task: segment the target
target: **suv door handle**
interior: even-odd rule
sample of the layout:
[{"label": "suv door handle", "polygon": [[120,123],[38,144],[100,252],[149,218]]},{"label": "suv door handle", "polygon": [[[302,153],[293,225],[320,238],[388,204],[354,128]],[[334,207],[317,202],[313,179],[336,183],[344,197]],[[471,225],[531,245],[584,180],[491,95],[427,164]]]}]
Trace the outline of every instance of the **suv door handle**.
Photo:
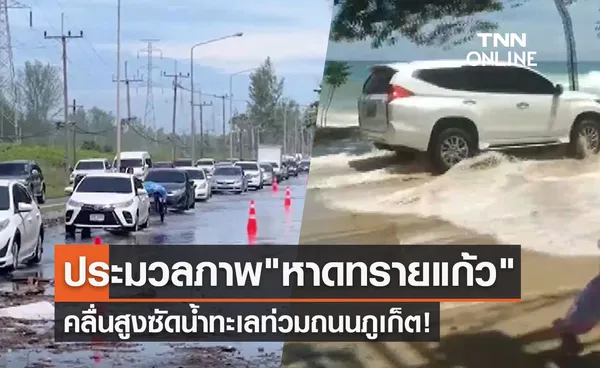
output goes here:
[{"label": "suv door handle", "polygon": [[525,102],[521,102],[516,105],[518,109],[524,109],[529,107],[529,104]]},{"label": "suv door handle", "polygon": [[464,105],[465,104],[472,105],[476,104],[476,101],[474,100],[463,100]]}]

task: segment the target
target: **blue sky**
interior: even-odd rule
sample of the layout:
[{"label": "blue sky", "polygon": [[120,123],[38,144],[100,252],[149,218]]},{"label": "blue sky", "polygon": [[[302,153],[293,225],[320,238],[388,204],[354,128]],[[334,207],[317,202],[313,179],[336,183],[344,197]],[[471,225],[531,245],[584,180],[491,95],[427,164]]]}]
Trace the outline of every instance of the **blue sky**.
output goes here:
[{"label": "blue sky", "polygon": [[[496,32],[503,33],[527,33],[527,51],[537,51],[536,60],[544,61],[559,60],[565,60],[566,51],[565,40],[561,21],[553,1],[546,1],[532,0],[520,8],[510,9],[503,12],[487,15],[484,19],[497,21],[501,25]],[[387,46],[375,50],[371,48],[369,42],[343,43],[330,43],[327,54],[327,59],[334,60],[369,60],[392,61],[424,59],[448,59],[465,58],[469,51],[481,50],[481,40],[477,38],[472,42],[447,50],[429,47],[419,47],[406,40],[402,40],[392,47]],[[588,1],[582,0],[569,7],[575,30],[579,61],[600,61],[600,41],[595,32],[595,22],[600,20],[599,4],[595,1]]]},{"label": "blue sky", "polygon": [[[195,51],[195,85],[207,93],[221,95],[229,92],[229,74],[256,67],[270,55],[279,75],[286,78],[285,95],[305,105],[317,98],[313,90],[321,80],[331,17],[330,1],[322,0],[287,1],[283,0],[230,0],[226,1],[204,0],[172,0],[168,2],[153,0],[122,0],[122,61],[128,61],[130,75],[138,72],[146,78],[146,57],[137,53],[147,45],[139,40],[148,38],[161,39],[153,46],[162,50],[162,60],[157,53],[154,63],[154,101],[158,126],[170,127],[171,121],[172,97],[171,80],[161,77],[163,71],[173,74],[176,62],[179,72],[188,73],[190,48],[193,44],[243,31],[244,36],[198,47]],[[44,40],[43,32],[47,31],[49,35],[59,35],[61,30],[61,13],[65,14],[65,29],[77,33],[83,29],[84,38],[69,41],[68,52],[69,97],[88,108],[95,105],[108,110],[116,110],[116,85],[111,81],[116,74],[116,0],[30,0],[27,4],[33,8],[33,28],[29,28],[28,10],[10,10],[10,18],[16,67],[20,68],[26,60],[36,59],[60,66],[61,49],[58,40]],[[245,110],[248,87],[247,73],[233,77],[234,109]],[[143,82],[132,88],[132,114],[143,118],[146,92]],[[190,116],[189,95],[186,91],[178,101],[179,117],[178,132],[188,131]],[[210,121],[213,115],[217,122],[221,120],[220,99],[213,102],[217,108],[206,109],[205,120]],[[182,83],[189,88],[189,78]],[[213,99],[205,96],[205,102]]]}]

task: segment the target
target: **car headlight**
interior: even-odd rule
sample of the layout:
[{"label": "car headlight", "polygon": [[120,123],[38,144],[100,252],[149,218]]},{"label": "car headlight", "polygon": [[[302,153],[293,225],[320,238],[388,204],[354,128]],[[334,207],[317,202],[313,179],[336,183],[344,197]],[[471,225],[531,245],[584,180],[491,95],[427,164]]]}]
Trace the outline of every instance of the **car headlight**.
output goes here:
[{"label": "car headlight", "polygon": [[169,194],[174,195],[179,195],[183,194],[184,190],[182,189],[176,189],[178,190],[174,190]]},{"label": "car headlight", "polygon": [[240,182],[242,181],[238,180],[234,182],[235,185],[239,185],[242,183]]},{"label": "car headlight", "polygon": [[205,182],[203,182],[199,184],[198,187],[200,189],[205,189],[207,187],[207,183]]},{"label": "car headlight", "polygon": [[134,199],[130,199],[130,200],[113,204],[111,205],[115,208],[124,208],[128,207],[132,205],[134,201]]},{"label": "car headlight", "polygon": [[10,219],[7,219],[0,221],[0,231],[2,231],[6,229],[9,225],[10,223]]},{"label": "car headlight", "polygon": [[76,208],[82,207],[83,203],[70,199],[67,203],[68,206],[73,207],[78,207]]}]

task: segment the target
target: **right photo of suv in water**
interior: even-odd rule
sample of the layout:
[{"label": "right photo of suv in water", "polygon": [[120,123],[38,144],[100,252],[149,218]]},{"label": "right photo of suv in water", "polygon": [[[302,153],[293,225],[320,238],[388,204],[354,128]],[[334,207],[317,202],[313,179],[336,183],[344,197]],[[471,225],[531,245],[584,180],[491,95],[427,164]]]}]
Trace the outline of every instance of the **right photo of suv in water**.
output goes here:
[{"label": "right photo of suv in water", "polygon": [[[600,163],[599,144],[600,104],[600,36],[596,27],[600,19],[600,3],[588,1],[452,1],[340,0],[335,4],[323,80],[314,86],[318,112],[310,122],[316,126],[299,245],[362,244],[366,259],[374,246],[474,245],[489,249],[515,244],[521,245],[521,301],[513,303],[440,301],[440,341],[285,342],[281,368],[319,367],[418,368],[533,368],[600,367],[600,275]],[[475,63],[467,57],[472,52],[488,55],[491,62]],[[496,35],[505,42],[482,44],[481,34]],[[534,56],[520,63],[508,57],[513,54]],[[395,297],[402,298],[406,291],[400,286]],[[524,42],[511,42],[515,35]]]},{"label": "right photo of suv in water", "polygon": [[436,172],[445,172],[459,162],[483,150],[502,150],[541,146],[568,144],[572,154],[582,157],[588,152],[597,153],[600,148],[600,96],[590,93],[566,90],[561,84],[555,84],[539,72],[525,66],[499,62],[492,65],[471,65],[464,60],[436,60],[374,65],[364,85],[358,105],[360,130],[380,149],[398,151],[409,149],[427,153]]}]

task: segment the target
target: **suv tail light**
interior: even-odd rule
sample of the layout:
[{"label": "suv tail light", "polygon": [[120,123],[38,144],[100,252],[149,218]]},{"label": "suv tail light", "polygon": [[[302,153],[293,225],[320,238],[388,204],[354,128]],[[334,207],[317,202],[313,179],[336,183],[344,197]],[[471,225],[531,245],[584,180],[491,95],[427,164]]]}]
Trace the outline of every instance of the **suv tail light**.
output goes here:
[{"label": "suv tail light", "polygon": [[388,91],[388,102],[391,102],[395,100],[400,98],[404,98],[414,96],[414,93],[402,87],[394,85],[390,85]]}]

